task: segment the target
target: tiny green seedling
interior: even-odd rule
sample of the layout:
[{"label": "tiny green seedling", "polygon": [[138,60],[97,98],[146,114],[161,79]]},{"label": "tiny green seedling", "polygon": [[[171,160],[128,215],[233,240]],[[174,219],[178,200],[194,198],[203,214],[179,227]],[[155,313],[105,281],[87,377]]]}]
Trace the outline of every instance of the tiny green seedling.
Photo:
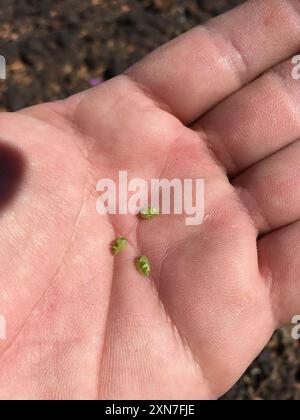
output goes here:
[{"label": "tiny green seedling", "polygon": [[160,215],[160,210],[156,208],[153,208],[149,207],[149,208],[141,210],[140,213],[141,218],[147,220],[151,219]]},{"label": "tiny green seedling", "polygon": [[128,240],[126,238],[122,237],[121,237],[117,239],[116,239],[112,246],[112,251],[114,255],[117,255],[121,253],[128,244]]},{"label": "tiny green seedling", "polygon": [[139,256],[136,261],[136,265],[138,270],[143,276],[150,277],[151,272],[151,268],[149,260],[146,256]]}]

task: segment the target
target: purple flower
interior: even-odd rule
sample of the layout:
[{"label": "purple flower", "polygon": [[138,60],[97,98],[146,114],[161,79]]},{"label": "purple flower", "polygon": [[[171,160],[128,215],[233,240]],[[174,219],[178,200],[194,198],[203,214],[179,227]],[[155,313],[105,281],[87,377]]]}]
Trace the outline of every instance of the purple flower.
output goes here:
[{"label": "purple flower", "polygon": [[91,87],[95,87],[98,86],[104,82],[105,81],[101,78],[92,78],[94,79],[90,79],[89,82],[89,83]]}]

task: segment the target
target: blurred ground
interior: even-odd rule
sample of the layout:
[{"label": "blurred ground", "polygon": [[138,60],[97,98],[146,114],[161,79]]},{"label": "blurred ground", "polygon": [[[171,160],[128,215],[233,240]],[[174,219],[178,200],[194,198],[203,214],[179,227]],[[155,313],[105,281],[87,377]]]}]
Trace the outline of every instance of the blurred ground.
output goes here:
[{"label": "blurred ground", "polygon": [[167,0],[0,0],[0,53],[7,58],[9,74],[9,78],[6,83],[0,83],[0,106],[5,109],[14,110],[36,103],[65,97],[89,87],[89,80],[96,78],[109,78],[117,74],[158,46],[224,9],[241,2],[237,0],[225,1]]},{"label": "blurred ground", "polygon": [[[8,65],[8,79],[4,82],[0,80],[0,110],[14,110],[42,102],[66,97],[79,91],[86,89],[93,83],[110,78],[117,74],[158,46],[196,25],[242,2],[242,0],[1,0],[0,19],[0,54],[6,57]],[[275,335],[268,347],[234,388],[223,399],[263,399],[300,400],[300,342],[293,341],[289,330],[284,330]]]}]

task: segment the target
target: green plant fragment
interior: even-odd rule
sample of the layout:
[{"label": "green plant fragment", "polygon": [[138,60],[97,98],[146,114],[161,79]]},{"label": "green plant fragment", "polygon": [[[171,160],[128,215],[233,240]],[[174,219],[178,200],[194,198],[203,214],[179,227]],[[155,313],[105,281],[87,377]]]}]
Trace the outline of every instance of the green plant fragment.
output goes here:
[{"label": "green plant fragment", "polygon": [[149,208],[141,210],[140,213],[141,218],[147,220],[151,219],[160,215],[160,210],[156,208],[153,208],[149,207]]},{"label": "green plant fragment", "polygon": [[150,277],[151,271],[151,266],[149,260],[146,256],[139,256],[136,261],[136,265],[138,270],[143,276]]},{"label": "green plant fragment", "polygon": [[114,255],[117,255],[121,253],[128,244],[128,240],[126,238],[122,237],[121,237],[117,239],[116,239],[112,246],[112,251]]}]

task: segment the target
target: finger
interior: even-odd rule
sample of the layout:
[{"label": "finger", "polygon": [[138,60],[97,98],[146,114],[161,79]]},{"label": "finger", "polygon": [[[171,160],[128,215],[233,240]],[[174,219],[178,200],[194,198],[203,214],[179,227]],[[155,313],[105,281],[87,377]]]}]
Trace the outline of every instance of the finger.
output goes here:
[{"label": "finger", "polygon": [[[116,398],[128,398],[142,399],[148,396],[152,399],[161,398],[171,399],[184,398],[213,398],[207,390],[207,385],[199,370],[176,334],[173,327],[167,318],[163,307],[151,282],[143,280],[135,268],[134,263],[136,257],[141,251],[130,245],[127,250],[116,259],[114,267],[115,272],[113,280],[110,301],[110,309],[107,320],[106,339],[102,357],[100,386],[100,395],[105,399]],[[180,379],[182,386],[180,396],[176,387],[166,387],[166,377],[171,383],[177,383]],[[161,375],[160,371],[164,371],[165,375]]]},{"label": "finger", "polygon": [[196,124],[195,129],[205,132],[206,138],[220,161],[227,170],[230,176],[234,176],[248,167],[274,153],[300,137],[300,121],[299,117],[300,105],[300,83],[292,78],[292,62],[288,60],[267,73],[219,105]]},{"label": "finger", "polygon": [[233,183],[239,190],[242,200],[248,209],[257,227],[260,234],[264,234],[294,222],[300,219],[300,191],[299,187],[300,179],[300,140],[254,166],[235,179]]},{"label": "finger", "polygon": [[204,26],[197,28],[173,41],[130,69],[127,74],[143,86],[170,108],[184,123],[190,123],[213,106],[255,78],[264,71],[278,63],[283,61],[298,51],[300,35],[300,5],[298,0],[252,0],[225,15],[212,20]]},{"label": "finger", "polygon": [[272,289],[273,309],[278,327],[286,324],[290,324],[293,317],[300,313],[300,281],[299,277],[300,267],[300,244],[299,240],[300,234],[300,222],[298,221],[263,238],[258,242],[258,246],[261,264],[261,269],[268,281],[268,283],[272,282]]}]

